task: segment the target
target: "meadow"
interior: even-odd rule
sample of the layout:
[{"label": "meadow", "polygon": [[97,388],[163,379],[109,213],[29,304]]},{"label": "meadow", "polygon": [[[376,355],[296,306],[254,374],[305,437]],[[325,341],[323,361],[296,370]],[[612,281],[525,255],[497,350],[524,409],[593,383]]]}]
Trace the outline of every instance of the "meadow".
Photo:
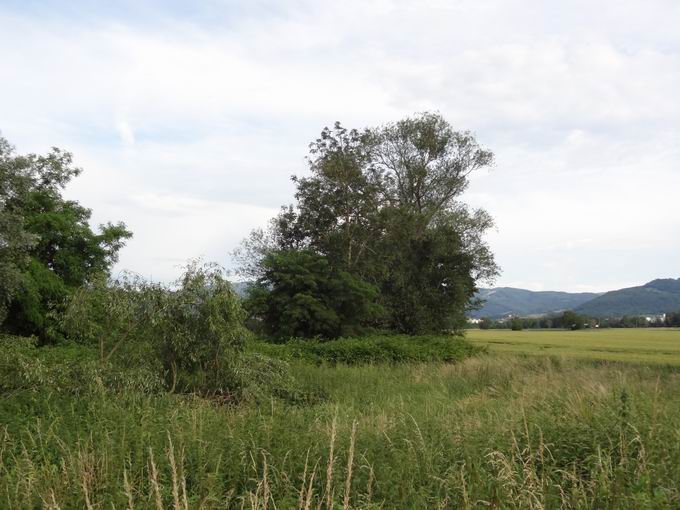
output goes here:
[{"label": "meadow", "polygon": [[[521,356],[499,352],[474,352],[468,348],[456,362],[357,363],[352,365],[287,356],[290,369],[301,389],[319,396],[316,401],[292,402],[273,397],[239,405],[187,395],[147,395],[136,392],[93,392],[77,396],[50,390],[17,389],[3,393],[0,405],[0,508],[127,508],[132,509],[247,508],[252,509],[325,508],[678,508],[680,499],[680,369],[670,366],[546,356]],[[566,332],[553,338],[589,338]],[[481,344],[480,333],[470,334],[472,341]]]},{"label": "meadow", "polygon": [[561,356],[571,358],[676,365],[680,365],[680,329],[670,328],[631,328],[629,329],[588,329],[576,331],[554,330],[526,330],[522,331],[500,330],[468,330],[467,339],[475,345],[486,347],[493,352],[511,354]]}]

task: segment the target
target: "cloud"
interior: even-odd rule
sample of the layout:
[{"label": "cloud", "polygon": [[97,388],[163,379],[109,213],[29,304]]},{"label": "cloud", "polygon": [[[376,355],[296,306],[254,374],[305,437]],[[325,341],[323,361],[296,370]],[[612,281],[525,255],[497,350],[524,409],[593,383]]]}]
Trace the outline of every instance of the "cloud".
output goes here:
[{"label": "cloud", "polygon": [[680,231],[680,215],[675,195],[680,183],[680,32],[680,4],[671,0],[606,2],[567,1],[558,3],[489,0],[341,2],[239,2],[215,0],[191,7],[179,2],[127,2],[103,9],[90,4],[51,2],[15,3],[0,7],[0,46],[8,48],[0,72],[0,130],[23,152],[43,152],[53,144],[72,150],[86,171],[67,192],[95,210],[94,220],[124,219],[137,236],[123,254],[121,265],[169,280],[176,272],[175,261],[202,253],[228,264],[227,254],[250,228],[263,224],[279,205],[292,201],[291,174],[304,173],[307,144],[336,119],[357,127],[390,121],[426,109],[437,109],[459,128],[472,130],[497,156],[496,169],[476,175],[465,199],[488,210],[495,216],[499,230],[488,237],[505,272],[498,283],[527,282],[549,289],[605,288],[621,281],[637,283],[659,276],[676,276],[680,242],[668,233]]}]

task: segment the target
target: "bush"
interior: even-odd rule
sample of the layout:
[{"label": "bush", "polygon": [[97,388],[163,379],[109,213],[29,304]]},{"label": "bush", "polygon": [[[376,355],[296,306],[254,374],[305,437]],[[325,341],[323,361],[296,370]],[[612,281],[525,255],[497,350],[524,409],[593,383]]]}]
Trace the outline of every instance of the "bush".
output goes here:
[{"label": "bush", "polygon": [[238,373],[243,384],[241,398],[245,400],[260,401],[269,400],[272,396],[283,400],[291,404],[314,404],[324,401],[328,396],[320,389],[304,389],[291,373],[289,363],[284,360],[270,357],[257,352],[249,352],[244,355],[239,366]]},{"label": "bush", "polygon": [[346,272],[332,267],[327,258],[310,251],[279,251],[267,255],[262,262],[263,275],[250,290],[246,305],[255,323],[259,323],[265,335],[335,338],[344,335],[353,335],[362,332],[363,326],[380,315],[382,309],[377,305],[378,291],[374,286]]},{"label": "bush", "polygon": [[111,391],[116,392],[135,392],[152,394],[162,390],[162,380],[157,372],[148,367],[134,366],[125,366],[99,362],[96,350],[89,347],[74,344],[51,347],[37,347],[35,338],[14,337],[2,336],[0,340],[0,393],[23,390],[65,393],[77,395]]},{"label": "bush", "polygon": [[232,394],[238,393],[240,385],[236,372],[248,332],[243,324],[244,314],[237,296],[218,265],[192,262],[185,268],[185,272],[173,288],[148,282],[133,275],[125,274],[112,282],[102,277],[75,292],[62,319],[62,327],[75,341],[97,349],[101,363],[122,361],[128,364],[132,358],[146,364],[150,360],[162,375],[169,390]]},{"label": "bush", "polygon": [[453,336],[429,336],[385,335],[356,338],[344,338],[328,341],[294,339],[283,345],[266,344],[261,342],[251,344],[251,349],[276,357],[287,359],[300,359],[315,363],[343,364],[352,365],[382,363],[457,362],[482,350],[470,344],[461,337]]}]

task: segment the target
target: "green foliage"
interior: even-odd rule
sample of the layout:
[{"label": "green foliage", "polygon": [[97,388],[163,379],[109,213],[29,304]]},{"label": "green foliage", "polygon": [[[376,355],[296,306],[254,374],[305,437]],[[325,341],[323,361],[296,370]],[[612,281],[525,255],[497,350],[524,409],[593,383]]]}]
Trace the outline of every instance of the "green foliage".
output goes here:
[{"label": "green foliage", "polygon": [[24,173],[22,160],[13,156],[14,149],[4,138],[0,137],[0,325],[5,320],[8,308],[21,283],[21,273],[28,263],[29,259],[28,252],[36,243],[36,237],[26,230],[24,218],[20,211],[14,210],[11,206],[11,202],[25,193],[30,183],[29,177]]},{"label": "green foliage", "polygon": [[263,274],[251,291],[246,304],[251,314],[261,320],[265,333],[277,338],[298,337],[315,337],[334,338],[342,335],[355,334],[361,330],[361,325],[378,314],[380,309],[376,305],[377,289],[344,271],[331,266],[327,258],[308,251],[281,251],[270,253],[262,262]]},{"label": "green foliage", "polygon": [[71,338],[84,344],[97,348],[101,361],[140,359],[152,359],[159,367],[170,390],[228,393],[238,392],[243,383],[236,375],[241,353],[249,334],[243,324],[244,314],[238,298],[227,280],[223,269],[214,264],[205,264],[195,261],[186,266],[185,271],[172,289],[126,274],[115,280],[109,281],[101,277],[82,287],[73,294],[63,315],[61,325]]},{"label": "green foliage", "polygon": [[238,382],[235,374],[238,362],[238,353],[242,351],[249,333],[243,325],[244,313],[239,300],[225,276],[223,269],[214,264],[202,264],[193,261],[185,269],[183,276],[178,280],[176,289],[157,293],[158,302],[150,316],[150,332],[155,349],[168,376],[172,391],[179,385],[182,389],[231,393]]},{"label": "green foliage", "polygon": [[[58,335],[55,325],[54,315],[73,290],[101,273],[107,273],[114,262],[120,249],[131,234],[122,223],[101,225],[99,233],[93,232],[89,224],[91,212],[74,201],[65,200],[61,193],[70,180],[82,171],[73,166],[72,155],[55,148],[46,156],[28,155],[18,157],[4,139],[0,139],[0,172],[3,182],[0,192],[0,238],[10,240],[0,243],[0,272],[9,274],[10,287],[3,283],[2,291],[3,309],[9,306],[10,312],[4,325],[11,332],[27,335],[36,334],[44,341],[54,340]],[[15,230],[7,231],[8,217]]]},{"label": "green foliage", "polygon": [[[405,333],[460,330],[465,322],[464,311],[473,304],[477,281],[493,278],[498,269],[482,236],[494,223],[483,210],[471,211],[458,199],[467,186],[469,173],[493,164],[492,154],[479,146],[471,133],[455,131],[440,115],[426,113],[397,123],[362,131],[345,129],[338,122],[333,129],[324,128],[320,138],[310,145],[310,177],[293,179],[297,186],[296,205],[284,208],[272,222],[268,232],[256,231],[243,244],[237,254],[245,275],[261,278],[271,264],[270,253],[304,251],[324,257],[330,270],[338,274],[342,272],[376,287],[384,310],[382,326]],[[332,293],[323,299],[317,294],[312,301],[305,292],[304,302],[298,305],[318,317],[328,310],[319,301],[333,301]],[[339,318],[344,322],[373,325],[370,317],[347,314]],[[345,334],[337,326],[321,332],[325,336]],[[332,314],[318,319],[328,324],[336,321]],[[262,289],[274,292],[276,283]]]},{"label": "green foliage", "polygon": [[431,362],[457,362],[484,350],[472,346],[461,337],[453,336],[417,336],[395,335],[378,335],[355,338],[342,338],[330,341],[292,340],[283,345],[264,344],[260,342],[252,344],[249,348],[267,355],[291,360],[300,359],[316,364],[322,363],[354,365],[388,363],[393,364]]},{"label": "green foliage", "polygon": [[584,328],[584,324],[586,320],[584,317],[572,311],[569,310],[564,312],[557,322],[563,329],[579,330]]},{"label": "green foliage", "polygon": [[523,330],[523,324],[522,319],[518,318],[513,318],[511,321],[511,330],[514,331],[519,331]]},{"label": "green foliage", "polygon": [[486,330],[491,329],[493,322],[490,318],[486,317],[484,317],[480,320],[479,325],[479,329]]},{"label": "green foliage", "polygon": [[293,405],[311,405],[323,402],[326,398],[325,392],[317,387],[305,387],[294,377],[288,362],[279,356],[266,355],[253,349],[242,356],[237,369],[237,376],[242,383],[241,396],[243,400],[251,402],[268,403],[274,397]]},{"label": "green foliage", "polygon": [[105,392],[138,392],[151,394],[160,392],[162,388],[162,380],[158,373],[151,368],[139,365],[104,363],[98,360],[96,350],[74,344],[56,347],[37,347],[33,338],[1,336],[0,341],[0,393],[14,392],[24,390],[35,392],[54,392],[72,395],[89,395]]}]

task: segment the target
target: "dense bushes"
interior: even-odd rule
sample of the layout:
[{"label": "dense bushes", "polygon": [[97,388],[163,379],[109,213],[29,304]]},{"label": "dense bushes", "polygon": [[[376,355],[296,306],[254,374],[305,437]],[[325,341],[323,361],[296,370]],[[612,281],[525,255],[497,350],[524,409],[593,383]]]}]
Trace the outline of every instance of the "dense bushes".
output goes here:
[{"label": "dense bushes", "polygon": [[351,365],[378,363],[454,362],[479,352],[479,348],[473,346],[461,337],[449,336],[429,336],[381,335],[356,338],[344,338],[326,342],[315,340],[292,340],[288,343],[279,345],[259,343],[253,343],[249,348],[263,353],[285,359],[299,359],[314,363],[339,363]]},{"label": "dense bushes", "polygon": [[208,392],[230,394],[238,391],[242,384],[236,374],[248,332],[243,325],[244,314],[239,301],[219,266],[194,262],[188,265],[174,288],[169,288],[128,275],[112,282],[100,279],[79,289],[70,300],[62,320],[62,327],[76,341],[98,349],[100,361],[104,363],[119,360],[129,364],[133,360],[156,369],[161,373],[169,390]]},{"label": "dense bushes", "polygon": [[334,338],[340,336],[360,333],[362,324],[380,314],[380,307],[376,305],[378,289],[345,271],[331,267],[327,259],[310,251],[279,251],[267,255],[262,262],[262,274],[250,291],[246,306],[251,315],[259,319],[262,332],[272,336],[287,337],[293,336]]},{"label": "dense bushes", "polygon": [[93,348],[72,344],[55,347],[37,347],[35,339],[19,337],[1,336],[0,341],[0,393],[22,390],[33,390],[43,392],[52,392],[82,395],[108,391],[118,392],[155,393],[162,391],[163,383],[159,373],[149,367],[124,365],[120,363],[101,362],[97,357],[97,351]]}]

